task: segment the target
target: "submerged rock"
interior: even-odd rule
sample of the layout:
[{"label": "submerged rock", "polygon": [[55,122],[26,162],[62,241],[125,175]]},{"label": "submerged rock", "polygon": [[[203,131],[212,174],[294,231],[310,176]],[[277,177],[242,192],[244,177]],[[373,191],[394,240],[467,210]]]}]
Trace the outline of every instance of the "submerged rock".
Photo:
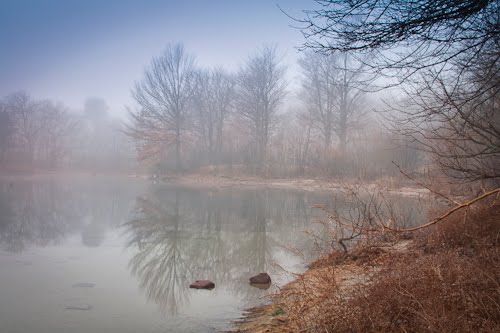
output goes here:
[{"label": "submerged rock", "polygon": [[211,289],[215,288],[215,284],[211,281],[207,280],[196,280],[194,283],[190,284],[189,288],[200,289]]},{"label": "submerged rock", "polygon": [[254,284],[263,285],[270,284],[271,282],[271,277],[266,273],[259,273],[258,275],[254,276],[249,279],[251,285],[256,285]]}]

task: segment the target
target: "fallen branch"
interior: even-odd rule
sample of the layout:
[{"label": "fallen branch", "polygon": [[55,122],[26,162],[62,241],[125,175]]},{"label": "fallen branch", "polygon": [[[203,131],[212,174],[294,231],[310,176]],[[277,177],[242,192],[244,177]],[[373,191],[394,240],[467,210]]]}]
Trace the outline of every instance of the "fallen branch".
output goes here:
[{"label": "fallen branch", "polygon": [[475,198],[469,201],[459,204],[455,207],[439,217],[438,217],[427,223],[414,228],[402,229],[398,229],[390,227],[384,224],[383,226],[385,229],[397,232],[410,232],[425,228],[437,223],[442,220],[459,210],[463,208],[469,207],[469,206],[494,194],[500,194],[500,188],[487,192],[482,195]]}]

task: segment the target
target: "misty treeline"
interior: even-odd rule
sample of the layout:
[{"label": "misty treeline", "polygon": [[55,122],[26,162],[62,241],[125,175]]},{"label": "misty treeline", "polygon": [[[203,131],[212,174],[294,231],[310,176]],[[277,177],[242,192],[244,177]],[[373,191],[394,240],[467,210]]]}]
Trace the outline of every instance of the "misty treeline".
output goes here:
[{"label": "misty treeline", "polygon": [[[105,100],[98,98],[87,98],[82,110],[71,110],[62,104],[46,99],[34,99],[26,92],[17,92],[0,99],[0,168],[6,170],[31,171],[49,169],[130,172],[150,172],[173,173],[202,170],[222,174],[250,174],[269,177],[334,176],[351,176],[373,178],[398,172],[390,162],[395,161],[411,171],[418,167],[419,152],[402,144],[402,138],[385,130],[371,111],[370,99],[362,89],[370,79],[363,73],[364,64],[345,53],[325,55],[305,51],[299,61],[300,77],[289,79],[290,74],[283,58],[275,46],[264,46],[252,53],[236,72],[229,72],[222,67],[204,68],[197,67],[195,57],[184,49],[182,44],[170,45],[146,67],[142,80],[137,81],[131,92],[137,106],[128,109],[128,120],[118,120],[109,115]],[[293,79],[298,87],[292,91]]]},{"label": "misty treeline", "polygon": [[197,65],[196,57],[180,44],[170,44],[146,66],[143,74],[131,89],[134,105],[128,108],[128,121],[110,126],[111,120],[92,116],[84,112],[80,117],[69,116],[64,107],[47,101],[35,101],[22,94],[7,96],[1,103],[1,158],[4,163],[15,157],[22,162],[56,167],[107,166],[112,170],[129,170],[133,168],[132,155],[136,157],[141,171],[171,174],[192,171],[209,171],[220,175],[245,173],[268,177],[359,177],[369,179],[398,174],[397,165],[406,172],[440,171],[460,182],[481,181],[497,182],[500,178],[499,43],[500,10],[498,1],[458,1],[316,0],[317,9],[307,10],[297,23],[305,38],[295,72],[274,45],[265,45],[255,50],[232,72],[222,67],[202,68]]},{"label": "misty treeline", "polygon": [[195,57],[179,43],[168,45],[145,69],[142,80],[136,82],[132,92],[137,107],[129,109],[130,120],[127,132],[135,141],[139,159],[158,172],[178,172],[195,169],[222,174],[235,173],[254,174],[267,177],[332,176],[350,176],[371,178],[395,173],[397,169],[390,162],[394,161],[413,171],[418,165],[419,155],[417,150],[404,146],[400,137],[383,129],[371,111],[370,99],[364,89],[371,78],[365,75],[363,63],[346,53],[323,54],[304,51],[299,61],[300,77],[295,78],[299,87],[293,91],[284,59],[275,46],[265,45],[251,53],[235,72],[228,72],[223,67],[203,68],[197,67]]},{"label": "misty treeline", "polygon": [[88,98],[80,112],[68,109],[65,105],[46,99],[33,99],[27,92],[14,92],[0,100],[0,170],[18,171],[25,172],[60,169],[67,169],[97,171],[126,171],[135,165],[132,147],[128,139],[123,133],[124,126],[120,120],[112,118],[108,113],[108,108],[105,101],[100,98]]},{"label": "misty treeline", "polygon": [[262,176],[343,176],[369,179],[397,173],[398,169],[411,173],[416,171],[436,175],[443,173],[454,182],[498,183],[500,178],[499,51],[500,10],[498,1],[457,1],[315,0],[316,9],[303,11],[304,17],[295,20],[305,39],[299,61],[299,75],[290,80],[284,60],[272,45],[255,50],[234,73],[226,73],[221,69],[198,69],[194,57],[179,44],[167,46],[163,53],[154,58],[132,91],[137,106],[129,112],[132,120],[127,131],[134,138],[141,159],[176,171],[208,165],[214,170],[239,168]]}]

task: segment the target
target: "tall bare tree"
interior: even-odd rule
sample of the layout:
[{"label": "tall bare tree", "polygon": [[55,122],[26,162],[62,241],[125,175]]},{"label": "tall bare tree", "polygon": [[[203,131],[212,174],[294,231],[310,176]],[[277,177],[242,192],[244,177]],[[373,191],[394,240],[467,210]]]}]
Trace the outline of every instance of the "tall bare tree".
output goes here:
[{"label": "tall bare tree", "polygon": [[0,103],[0,163],[4,162],[7,151],[13,143],[14,125],[13,119],[6,106],[1,100]]},{"label": "tall bare tree", "polygon": [[129,135],[136,140],[142,158],[148,158],[164,154],[166,149],[173,145],[175,149],[176,167],[178,173],[181,168],[181,146],[183,142],[189,108],[188,104],[193,94],[195,71],[194,57],[185,51],[182,44],[176,44],[167,46],[160,56],[153,58],[149,67],[145,69],[142,81],[136,83],[132,95],[138,105],[138,109],[129,113],[132,121],[128,131]]},{"label": "tall bare tree", "polygon": [[42,129],[42,115],[40,105],[40,103],[33,100],[30,97],[26,92],[17,92],[10,95],[6,98],[7,107],[12,115],[16,125],[16,131],[17,141],[27,155],[28,163],[33,166],[35,160],[36,144]]},{"label": "tall bare tree", "polygon": [[333,53],[328,55],[309,51],[298,61],[303,70],[302,88],[300,96],[306,105],[309,113],[319,129],[324,140],[324,148],[330,148],[332,141],[332,135],[336,135],[341,152],[345,150],[351,132],[359,126],[362,117],[366,115],[362,105],[363,92],[360,88],[361,84],[366,85],[363,70],[364,65],[346,53]]},{"label": "tall bare tree", "polygon": [[324,140],[324,144],[325,150],[331,146],[334,127],[335,109],[335,103],[338,96],[336,80],[338,80],[336,67],[335,64],[336,60],[334,55],[326,55],[307,51],[299,61],[301,67],[303,76],[300,97],[306,105],[308,112],[318,127]]},{"label": "tall bare tree", "polygon": [[223,136],[224,124],[234,103],[234,92],[235,84],[234,79],[220,67],[212,70],[200,70],[197,74],[197,78],[196,91],[194,95],[194,102],[197,113],[195,121],[203,143],[206,147],[211,164],[215,164],[215,159],[220,158],[223,151]]},{"label": "tall bare tree", "polygon": [[353,131],[360,128],[367,114],[363,104],[364,100],[364,92],[361,87],[366,87],[370,80],[365,76],[363,71],[364,67],[363,63],[356,60],[348,53],[337,54],[338,78],[337,84],[338,90],[337,111],[334,130],[339,139],[340,150],[345,151],[347,143],[352,136]]},{"label": "tall bare tree", "polygon": [[287,93],[286,89],[287,83],[285,79],[286,70],[286,66],[282,63],[282,59],[277,55],[276,46],[265,46],[256,54],[249,57],[238,73],[237,82],[237,110],[242,119],[248,124],[255,146],[255,153],[260,172],[265,162],[268,144],[275,124],[277,112],[279,107]]}]

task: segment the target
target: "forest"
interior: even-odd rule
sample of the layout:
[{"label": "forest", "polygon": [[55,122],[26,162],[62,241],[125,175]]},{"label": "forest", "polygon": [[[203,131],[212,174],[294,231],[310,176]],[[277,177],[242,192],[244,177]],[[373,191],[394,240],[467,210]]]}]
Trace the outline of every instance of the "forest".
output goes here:
[{"label": "forest", "polygon": [[123,109],[121,118],[110,116],[104,98],[87,98],[81,110],[73,110],[49,99],[39,100],[30,97],[28,92],[15,92],[3,98],[0,103],[1,169],[7,171],[67,171],[146,174],[154,172],[173,174],[203,170],[218,173],[255,175],[268,178],[325,177],[353,177],[371,179],[398,174],[392,162],[411,171],[425,171],[429,164],[419,149],[406,143],[401,133],[391,130],[374,105],[378,103],[381,110],[385,110],[374,91],[373,78],[364,71],[367,65],[347,52],[337,52],[327,55],[310,51],[304,52],[299,61],[300,77],[295,84],[288,79],[287,70],[275,45],[264,45],[247,58],[236,73],[231,73],[222,68],[198,68],[195,56],[189,53],[180,42],[168,46],[144,68],[144,76],[130,89],[136,105]]}]

